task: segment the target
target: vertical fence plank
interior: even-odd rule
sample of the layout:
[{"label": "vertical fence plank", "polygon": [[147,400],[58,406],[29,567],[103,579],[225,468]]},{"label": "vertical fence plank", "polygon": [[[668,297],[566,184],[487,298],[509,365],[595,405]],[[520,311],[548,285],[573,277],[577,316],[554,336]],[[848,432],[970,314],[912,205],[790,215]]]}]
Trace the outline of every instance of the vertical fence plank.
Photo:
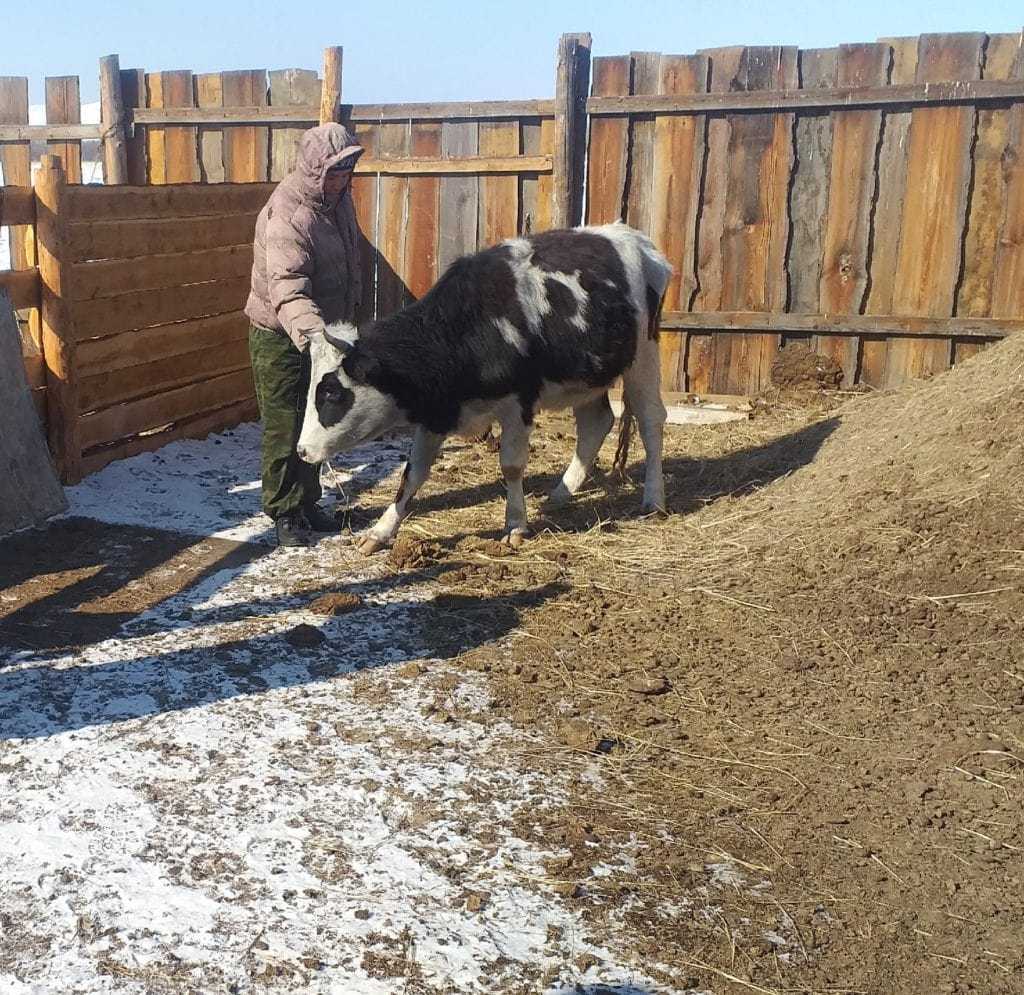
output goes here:
[{"label": "vertical fence plank", "polygon": [[[135,125],[132,133],[126,136],[127,182],[132,185],[146,185],[148,173],[146,127]],[[120,70],[122,97],[126,111],[146,106],[146,90],[144,69],[135,69]]]},{"label": "vertical fence plank", "polygon": [[[875,189],[875,161],[881,129],[881,113],[878,109],[832,112],[833,130],[830,190],[820,290],[820,310],[842,315],[860,313],[868,282],[871,214]],[[888,75],[890,50],[885,44],[841,45],[838,58],[838,86],[869,87],[885,85]],[[842,366],[845,385],[852,385],[857,377],[859,348],[858,339],[852,336],[817,336],[815,344],[817,351],[836,360]]]},{"label": "vertical fence plank", "polygon": [[[799,313],[818,313],[820,309],[820,287],[825,230],[823,223],[829,212],[833,121],[828,111],[797,114],[796,129],[796,164],[790,199],[791,245],[787,264],[790,288],[789,311]],[[798,53],[800,88],[806,90],[836,86],[838,49],[809,49]],[[810,341],[811,336],[787,334],[783,342]]]},{"label": "vertical fence plank", "polygon": [[[793,114],[732,115],[727,175],[728,190],[722,239],[722,296],[725,309],[756,311],[783,311],[787,300],[785,252],[788,241],[788,186],[792,163]],[[779,344],[778,334],[732,334],[718,336],[715,352],[715,392],[755,394],[767,380],[770,366]],[[795,88],[797,72],[796,49],[766,47],[745,49],[739,81],[743,91]]]},{"label": "vertical fence plank", "polygon": [[[666,291],[664,309],[668,311],[688,310],[696,286],[695,233],[699,201],[706,121],[702,115],[660,115],[654,123],[651,236],[675,270]],[[657,92],[661,94],[689,94],[706,92],[709,62],[705,56],[662,55],[659,66]],[[688,344],[698,337],[663,330],[660,341],[663,385],[670,390],[686,389],[685,358]],[[703,335],[701,344],[710,337]]]},{"label": "vertical fence plank", "polygon": [[[629,119],[625,116],[591,118],[589,152],[587,166],[587,217],[590,224],[598,225],[612,222],[622,217],[627,170]],[[617,57],[598,57],[593,60],[593,75],[592,92],[594,96],[623,96],[629,94],[631,59],[627,56]]]},{"label": "vertical fence plank", "polygon": [[[224,131],[224,166],[227,182],[265,182],[268,176],[269,156],[269,133],[267,127],[254,127],[232,126]],[[266,69],[222,72],[222,95],[224,106],[266,106],[268,101]]]},{"label": "vertical fence plank", "polygon": [[[226,178],[224,158],[224,129],[219,127],[198,127],[198,137],[200,180],[205,183],[223,183]],[[205,108],[222,107],[224,102],[223,98],[222,75],[218,73],[195,74],[194,81],[196,107]]]},{"label": "vertical fence plank", "polygon": [[63,482],[69,484],[80,480],[82,451],[78,397],[79,390],[75,351],[75,337],[68,301],[71,295],[69,281],[71,269],[64,256],[69,240],[66,230],[65,179],[61,161],[56,155],[45,155],[34,184],[40,208],[37,220],[37,231],[40,275],[43,355],[47,371],[48,437]]},{"label": "vertical fence plank", "polygon": [[[292,106],[316,106],[320,98],[321,88],[316,71],[297,69],[270,71],[270,105],[275,107]],[[279,181],[294,167],[297,155],[297,144],[304,131],[302,127],[276,125],[271,127],[270,180]]]},{"label": "vertical fence plank", "polygon": [[[23,77],[0,77],[0,124],[27,124],[29,119],[28,80]],[[4,184],[14,186],[31,186],[31,166],[30,143],[26,142],[0,142],[0,167],[2,167]],[[11,263],[12,269],[26,269],[35,265],[35,250],[32,226],[9,226]]]},{"label": "vertical fence plank", "polygon": [[[441,271],[445,270],[454,260],[475,250],[477,246],[479,187],[475,176],[446,176],[440,180],[440,226],[438,251],[439,257],[438,264]],[[454,157],[476,155],[479,149],[478,122],[444,122],[441,127],[441,155]]]},{"label": "vertical fence plank", "polygon": [[[158,184],[198,182],[199,178],[197,147],[197,129],[193,127],[174,126],[165,128],[149,127],[147,134],[147,148],[150,184]],[[148,106],[155,108],[193,107],[195,103],[191,70],[182,70],[146,74]]]},{"label": "vertical fence plank", "polygon": [[[437,279],[439,228],[439,198],[440,182],[437,176],[418,176],[409,179],[409,229],[406,246],[406,260],[404,268],[409,289],[414,298],[419,299],[426,293]],[[414,123],[411,129],[411,150],[413,156],[434,157],[441,153],[441,125],[434,123]]]},{"label": "vertical fence plank", "polygon": [[[968,264],[958,313],[971,314],[987,305],[987,313],[994,317],[1024,317],[1024,103],[1018,102],[1008,109],[985,109],[979,115],[979,131],[972,222],[965,256]],[[986,78],[1024,79],[1024,48],[1019,34],[994,36],[989,41],[985,72]],[[970,354],[971,344],[959,343],[956,357],[963,358]],[[985,260],[992,255],[991,271]],[[980,220],[985,214],[991,219],[987,222]]]},{"label": "vertical fence plank", "polygon": [[[911,111],[884,111],[882,142],[879,150],[876,182],[877,190],[870,267],[870,282],[863,310],[868,314],[884,315],[893,314],[895,279],[902,227],[902,209],[906,187]],[[914,37],[880,39],[881,44],[889,44],[891,55],[888,84],[897,85],[912,83],[916,76],[918,39]],[[862,382],[875,387],[885,386],[889,344],[886,338],[865,339],[862,347],[860,377]]]},{"label": "vertical fence plank", "polygon": [[[356,174],[351,181],[351,194],[360,231],[360,267],[362,290],[362,297],[356,312],[357,324],[375,319],[377,313],[378,233],[378,176],[374,174]],[[376,128],[367,128],[358,132],[357,141],[364,148],[366,157],[373,157],[376,153],[378,134]],[[319,94],[319,81],[315,80],[316,87]]]},{"label": "vertical fence plank", "polygon": [[343,72],[343,48],[336,46],[325,48],[323,55],[322,70],[322,84],[320,102],[320,112],[319,123],[339,122],[342,92]]},{"label": "vertical fence plank", "polygon": [[[629,116],[629,140],[630,158],[626,199],[626,220],[628,224],[651,235],[655,125],[654,116],[649,114]],[[652,95],[658,92],[661,54],[651,52],[633,52],[631,56],[631,93],[635,95]]]},{"label": "vertical fence plank", "polygon": [[[379,180],[377,286],[377,310],[380,317],[387,316],[408,303],[408,290],[404,281],[405,248],[409,216],[408,204],[409,180],[405,176],[382,176]],[[378,153],[382,156],[404,156],[409,154],[411,135],[411,122],[381,124],[379,128]]]},{"label": "vertical fence plank", "polygon": [[[60,77],[46,77],[45,82],[45,101],[47,124],[81,124],[81,114],[79,80],[77,76],[64,76]],[[47,152],[60,158],[63,166],[66,182],[77,184],[82,183],[81,156],[81,141],[60,142],[51,141],[47,143]]]},{"label": "vertical fence plank", "polygon": [[[516,235],[518,230],[518,177],[514,175],[492,175],[479,177],[480,214],[479,246],[484,248]],[[520,145],[519,124],[518,120],[481,122],[479,128],[479,149],[481,155],[514,156],[519,154]]]},{"label": "vertical fence plank", "polygon": [[[912,110],[906,191],[894,297],[895,313],[942,317],[953,314],[961,258],[976,110],[973,106],[919,107]],[[919,83],[979,79],[985,36],[978,34],[920,36],[916,79]],[[888,375],[902,380],[937,373],[949,367],[951,350],[948,340],[900,339],[889,344]]]},{"label": "vertical fence plank", "polygon": [[[1024,315],[1024,103],[1017,102],[1011,110],[1004,164],[1005,189],[1003,197],[1003,218],[1000,231],[993,286],[992,315],[996,317],[1019,317]],[[1014,78],[1024,78],[1024,54],[1019,52],[1014,69]]]}]

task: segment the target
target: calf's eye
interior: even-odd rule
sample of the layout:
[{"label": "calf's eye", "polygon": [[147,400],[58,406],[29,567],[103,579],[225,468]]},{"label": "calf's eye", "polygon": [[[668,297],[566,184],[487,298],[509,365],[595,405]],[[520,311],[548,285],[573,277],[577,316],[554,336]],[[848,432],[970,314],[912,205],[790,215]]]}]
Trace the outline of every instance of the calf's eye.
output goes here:
[{"label": "calf's eye", "polygon": [[336,373],[329,373],[324,376],[317,385],[315,393],[315,405],[320,423],[326,428],[339,423],[352,406],[354,401],[354,392],[342,385]]}]

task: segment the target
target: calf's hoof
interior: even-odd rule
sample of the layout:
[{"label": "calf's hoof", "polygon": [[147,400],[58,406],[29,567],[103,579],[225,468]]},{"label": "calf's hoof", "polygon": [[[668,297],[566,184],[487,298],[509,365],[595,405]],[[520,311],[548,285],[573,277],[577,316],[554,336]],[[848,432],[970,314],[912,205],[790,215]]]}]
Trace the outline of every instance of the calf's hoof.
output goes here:
[{"label": "calf's hoof", "polygon": [[552,508],[559,508],[569,503],[573,496],[564,484],[560,483],[547,495],[547,505]]},{"label": "calf's hoof", "polygon": [[530,537],[530,533],[528,529],[513,529],[505,534],[503,538],[503,542],[512,548],[517,549],[523,545],[526,540]]},{"label": "calf's hoof", "polygon": [[362,555],[368,557],[379,551],[385,547],[386,543],[371,536],[366,536],[359,540],[356,545],[358,552]]},{"label": "calf's hoof", "polygon": [[669,514],[664,504],[657,504],[645,502],[642,506],[641,513],[643,517],[650,517],[667,518]]}]

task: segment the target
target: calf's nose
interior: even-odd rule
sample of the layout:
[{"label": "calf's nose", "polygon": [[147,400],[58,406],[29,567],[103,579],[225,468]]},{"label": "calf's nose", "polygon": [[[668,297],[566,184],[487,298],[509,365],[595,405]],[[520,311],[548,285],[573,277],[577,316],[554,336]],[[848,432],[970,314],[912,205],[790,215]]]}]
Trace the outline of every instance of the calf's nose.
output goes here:
[{"label": "calf's nose", "polygon": [[304,445],[300,444],[296,447],[296,452],[300,459],[307,461],[308,453],[307,449]]}]

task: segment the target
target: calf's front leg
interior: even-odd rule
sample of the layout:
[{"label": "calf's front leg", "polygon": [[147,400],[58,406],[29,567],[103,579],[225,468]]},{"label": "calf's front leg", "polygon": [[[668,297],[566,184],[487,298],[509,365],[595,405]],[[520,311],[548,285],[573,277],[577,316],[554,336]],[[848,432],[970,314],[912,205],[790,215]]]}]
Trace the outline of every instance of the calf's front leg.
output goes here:
[{"label": "calf's front leg", "polygon": [[379,520],[357,543],[358,552],[368,556],[386,546],[394,539],[401,523],[407,515],[412,500],[420,488],[426,481],[444,440],[444,436],[431,433],[422,428],[416,428],[414,435],[409,459],[404,469],[395,500],[386,510]]}]

